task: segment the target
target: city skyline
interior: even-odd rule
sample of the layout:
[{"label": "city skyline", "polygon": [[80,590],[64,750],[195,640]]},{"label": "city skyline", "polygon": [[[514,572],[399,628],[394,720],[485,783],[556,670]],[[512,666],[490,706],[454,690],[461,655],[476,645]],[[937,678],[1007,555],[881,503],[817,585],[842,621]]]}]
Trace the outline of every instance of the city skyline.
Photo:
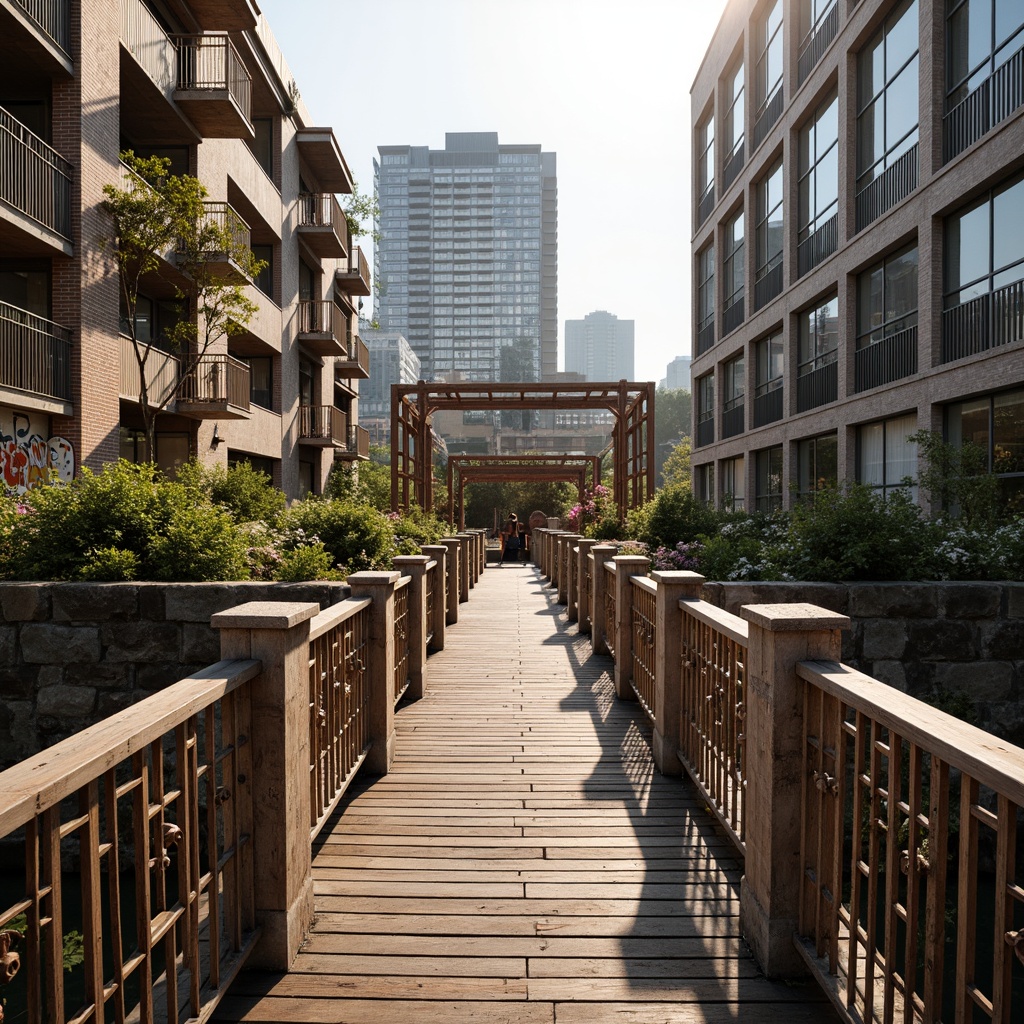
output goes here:
[{"label": "city skyline", "polygon": [[659,381],[673,357],[690,353],[688,314],[690,299],[690,178],[689,89],[725,4],[717,0],[688,9],[686,32],[666,31],[679,20],[679,5],[669,0],[640,0],[624,20],[620,6],[601,0],[523,1],[512,16],[504,6],[468,0],[440,0],[430,5],[391,0],[352,13],[352,27],[363,43],[348,53],[341,78],[329,33],[309,32],[309,26],[337,16],[337,8],[323,0],[307,0],[301,19],[281,0],[260,3],[299,82],[303,99],[318,123],[333,124],[362,192],[371,190],[376,147],[403,144],[441,148],[446,132],[497,131],[502,140],[538,143],[558,155],[559,199],[558,326],[560,369],[565,321],[608,306],[636,323],[636,379]]}]

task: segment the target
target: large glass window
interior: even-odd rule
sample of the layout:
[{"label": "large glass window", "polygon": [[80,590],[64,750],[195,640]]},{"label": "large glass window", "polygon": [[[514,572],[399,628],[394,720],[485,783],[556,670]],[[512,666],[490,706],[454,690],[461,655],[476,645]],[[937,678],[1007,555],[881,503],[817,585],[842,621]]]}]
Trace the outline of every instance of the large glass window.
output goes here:
[{"label": "large glass window", "polygon": [[857,348],[861,349],[904,331],[917,324],[918,310],[918,248],[913,246],[885,259],[859,276],[858,283]]},{"label": "large glass window", "polygon": [[714,440],[714,374],[707,374],[697,380],[697,446],[709,444]]},{"label": "large glass window", "polygon": [[801,85],[836,35],[838,27],[837,0],[799,0],[799,30],[800,40],[798,62],[798,81]]},{"label": "large glass window", "polygon": [[946,435],[949,442],[958,446],[971,441],[987,453],[989,471],[999,476],[1002,493],[1020,511],[1024,505],[1024,389],[1017,389],[953,404],[946,407]]},{"label": "large glass window", "polygon": [[744,215],[742,209],[725,225],[725,250],[723,262],[724,298],[725,322],[723,326],[723,334],[743,320],[744,280]]},{"label": "large glass window", "polygon": [[1024,44],[1024,7],[1019,0],[947,0],[947,54],[946,65],[947,87],[947,110],[959,103],[1008,61]]},{"label": "large glass window", "polygon": [[709,245],[697,255],[698,284],[697,289],[697,341],[698,355],[706,351],[714,344],[715,290],[714,286],[715,268],[715,254],[713,245]]},{"label": "large glass window", "polygon": [[707,196],[713,196],[714,189],[715,157],[714,135],[715,131],[714,118],[712,115],[698,130],[700,141],[700,154],[698,158],[698,194],[702,211]]},{"label": "large glass window", "polygon": [[727,188],[742,166],[744,150],[745,91],[744,86],[744,66],[741,58],[725,79],[726,108],[724,118],[724,188]]},{"label": "large glass window", "polygon": [[863,190],[918,143],[918,0],[905,0],[893,10],[878,33],[859,55],[858,69],[857,162],[857,192]]},{"label": "large glass window", "polygon": [[722,437],[727,438],[742,433],[745,427],[745,359],[742,354],[722,365]]},{"label": "large glass window", "polygon": [[782,86],[783,68],[783,0],[772,0],[759,23],[758,42],[759,49],[756,66],[757,79],[758,117],[760,117]]},{"label": "large glass window", "polygon": [[762,426],[781,419],[783,412],[782,403],[783,391],[783,339],[781,331],[755,343],[755,387],[753,418],[754,427]]},{"label": "large glass window", "polygon": [[915,414],[911,413],[905,415],[861,426],[857,434],[858,481],[885,495],[897,488],[908,487],[916,501],[917,445],[907,439],[917,430]]},{"label": "large glass window", "polygon": [[812,119],[799,133],[799,189],[798,234],[799,274],[804,274],[834,252],[837,246],[838,176],[838,97],[834,96],[818,107]]},{"label": "large glass window", "polygon": [[265,357],[250,357],[245,360],[250,368],[250,403],[266,409],[273,409],[273,357]]},{"label": "large glass window", "polygon": [[802,499],[812,498],[816,491],[835,488],[838,480],[837,463],[837,437],[834,433],[798,442],[797,449],[798,473],[798,492]]},{"label": "large glass window", "polygon": [[714,503],[714,463],[707,463],[696,466],[694,470],[694,478],[695,492],[698,499],[707,504]]},{"label": "large glass window", "polygon": [[837,356],[839,332],[838,297],[833,296],[798,315],[798,376],[802,376],[826,365],[836,362]]},{"label": "large glass window", "polygon": [[742,455],[734,458],[722,461],[720,465],[721,495],[721,502],[724,508],[741,511],[745,508],[745,480],[744,459]]},{"label": "large glass window", "polygon": [[755,453],[755,510],[759,512],[770,512],[782,507],[783,485],[783,447],[779,445]]},{"label": "large glass window", "polygon": [[783,229],[783,196],[784,186],[782,161],[780,160],[757,185],[757,205],[758,221],[755,229],[757,300],[758,309],[782,290]]}]

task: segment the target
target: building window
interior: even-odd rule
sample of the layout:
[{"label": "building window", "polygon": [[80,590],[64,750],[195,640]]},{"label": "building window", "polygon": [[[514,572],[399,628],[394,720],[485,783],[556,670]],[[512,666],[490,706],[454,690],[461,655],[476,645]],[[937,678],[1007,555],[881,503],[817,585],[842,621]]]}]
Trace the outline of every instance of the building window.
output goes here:
[{"label": "building window", "polygon": [[858,277],[857,337],[855,363],[855,390],[859,392],[912,375],[917,369],[918,252],[915,245],[887,258]]},{"label": "building window", "polygon": [[782,508],[783,482],[783,447],[779,445],[755,453],[755,511],[765,513]]},{"label": "building window", "polygon": [[754,404],[754,426],[758,427],[781,419],[783,412],[783,377],[784,369],[782,332],[778,332],[756,343],[755,347],[756,375],[756,386]]},{"label": "building window", "polygon": [[892,11],[879,32],[860,54],[858,61],[857,166],[857,230],[861,230],[913,191],[918,185],[918,0],[905,0]]},{"label": "building window", "polygon": [[758,25],[758,54],[756,64],[757,95],[759,103],[755,122],[753,148],[757,148],[766,136],[782,112],[783,44],[783,0],[772,0]]},{"label": "building window", "polygon": [[838,237],[838,97],[834,96],[818,108],[810,122],[799,133],[799,148],[798,276],[802,276],[837,250]]},{"label": "building window", "polygon": [[725,152],[723,168],[723,191],[729,187],[743,167],[744,159],[744,123],[745,115],[744,66],[741,58],[725,79],[725,95],[727,104],[724,122],[724,140]]},{"label": "building window", "polygon": [[735,436],[743,432],[745,424],[745,360],[742,354],[723,365],[722,410],[722,439]]},{"label": "building window", "polygon": [[946,113],[944,120],[944,158],[947,162],[972,144],[993,127],[1009,117],[1024,101],[1024,7],[1016,0],[947,0]]},{"label": "building window", "polygon": [[797,449],[798,475],[798,493],[802,500],[813,499],[815,492],[828,489],[833,489],[837,486],[838,476],[837,434],[829,434],[798,442]]},{"label": "building window", "polygon": [[249,357],[244,360],[250,366],[250,403],[269,410],[273,410],[273,357]]},{"label": "building window", "polygon": [[908,439],[916,430],[916,417],[913,413],[865,425],[858,428],[857,439],[858,481],[885,495],[899,488],[908,488],[916,501],[917,488],[915,483],[917,454],[916,444]]},{"label": "building window", "polygon": [[945,409],[945,428],[947,441],[958,446],[970,441],[986,453],[988,470],[999,478],[1001,494],[1019,510],[1024,502],[1024,389],[1017,389],[950,405]]},{"label": "building window", "polygon": [[254,244],[250,246],[254,258],[266,264],[254,280],[255,286],[269,298],[275,301],[274,292],[274,245]]},{"label": "building window", "polygon": [[836,35],[838,30],[838,0],[800,0],[800,40],[798,63],[798,84],[802,84]]},{"label": "building window", "polygon": [[947,218],[945,225],[945,282],[942,355],[943,362],[959,359],[995,347],[1024,339],[1024,231],[1024,179],[1019,179],[994,191],[975,204]]},{"label": "building window", "polygon": [[694,470],[694,479],[695,493],[698,499],[706,504],[712,504],[714,500],[714,463],[707,463],[696,466]]},{"label": "building window", "polygon": [[707,374],[697,380],[697,411],[696,446],[700,447],[712,443],[714,439],[714,374]]},{"label": "building window", "polygon": [[744,262],[744,214],[741,209],[725,226],[725,249],[723,263],[723,285],[724,295],[722,336],[724,336],[744,321],[744,281],[745,277]]},{"label": "building window", "polygon": [[713,244],[708,246],[697,255],[698,284],[697,291],[697,354],[703,354],[713,346],[715,339],[715,291],[714,287],[715,267],[715,253]]},{"label": "building window", "polygon": [[724,460],[720,463],[721,497],[721,503],[724,508],[735,511],[743,511],[745,501],[745,492],[744,459],[742,455],[732,459]]},{"label": "building window", "polygon": [[798,317],[798,343],[797,398],[798,411],[802,412],[836,400],[838,393],[838,365],[837,360],[839,331],[838,296],[832,296],[813,307],[800,313]]},{"label": "building window", "polygon": [[755,309],[759,309],[781,293],[783,284],[783,194],[784,186],[782,161],[780,160],[757,185],[757,222],[755,232],[756,259],[755,294]]},{"label": "building window", "polygon": [[255,138],[248,144],[257,162],[271,180],[274,180],[274,122],[272,117],[253,117],[252,122]]},{"label": "building window", "polygon": [[697,226],[702,225],[713,208],[715,203],[714,171],[715,172],[714,119],[712,115],[698,130],[698,136],[700,143],[700,154],[698,158],[698,209]]}]

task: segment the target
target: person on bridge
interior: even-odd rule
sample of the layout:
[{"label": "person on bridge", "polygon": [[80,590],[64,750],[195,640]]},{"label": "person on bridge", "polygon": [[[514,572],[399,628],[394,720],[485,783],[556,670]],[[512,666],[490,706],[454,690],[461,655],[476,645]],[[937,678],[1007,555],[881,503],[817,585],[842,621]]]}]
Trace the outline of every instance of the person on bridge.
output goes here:
[{"label": "person on bridge", "polygon": [[520,550],[522,546],[522,530],[516,514],[510,512],[502,530],[502,565],[505,561],[518,562]]}]

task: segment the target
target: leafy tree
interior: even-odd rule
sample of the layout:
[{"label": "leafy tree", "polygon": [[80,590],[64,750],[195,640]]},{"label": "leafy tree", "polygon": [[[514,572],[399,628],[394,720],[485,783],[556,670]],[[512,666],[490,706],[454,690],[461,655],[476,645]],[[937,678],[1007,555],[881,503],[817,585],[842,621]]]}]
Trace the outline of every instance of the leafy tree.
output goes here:
[{"label": "leafy tree", "polygon": [[[354,183],[352,193],[346,197],[342,204],[353,240],[367,233],[375,242],[379,240],[380,233],[377,227],[380,215],[380,210],[376,190],[371,194],[362,193],[359,188],[358,183]],[[368,231],[365,224],[368,220],[374,226]]]},{"label": "leafy tree", "polygon": [[[122,331],[130,337],[140,379],[139,403],[149,452],[155,451],[156,417],[180,395],[187,380],[196,373],[199,358],[218,342],[243,331],[257,308],[247,297],[242,286],[218,274],[213,257],[230,259],[248,279],[254,279],[265,266],[240,239],[231,217],[212,215],[204,203],[208,194],[204,184],[190,175],[169,175],[170,160],[157,157],[138,157],[130,150],[121,154],[131,173],[120,186],[104,185],[104,206],[113,221],[113,237],[107,241],[115,254],[119,270],[123,314]],[[164,358],[158,346],[139,336],[137,313],[140,291],[147,276],[161,274],[167,260],[172,259],[182,276],[172,281],[180,316],[156,341],[169,352],[185,357],[177,382],[160,393],[151,392],[146,371]]]},{"label": "leafy tree", "polygon": [[351,499],[368,505],[380,511],[390,511],[391,485],[390,449],[386,446],[370,445],[370,460],[361,462],[355,468],[339,461],[332,466],[324,492],[324,497]]},{"label": "leafy tree", "polygon": [[953,512],[964,526],[992,526],[1001,516],[1000,500],[998,479],[989,471],[987,451],[967,439],[961,447],[945,441],[940,433],[922,429],[908,438],[917,445],[919,457],[918,484],[927,493],[936,513]]},{"label": "leafy tree", "polygon": [[662,475],[665,486],[679,486],[689,491],[691,487],[691,460],[692,448],[689,436],[684,436],[673,448],[662,466]]}]

